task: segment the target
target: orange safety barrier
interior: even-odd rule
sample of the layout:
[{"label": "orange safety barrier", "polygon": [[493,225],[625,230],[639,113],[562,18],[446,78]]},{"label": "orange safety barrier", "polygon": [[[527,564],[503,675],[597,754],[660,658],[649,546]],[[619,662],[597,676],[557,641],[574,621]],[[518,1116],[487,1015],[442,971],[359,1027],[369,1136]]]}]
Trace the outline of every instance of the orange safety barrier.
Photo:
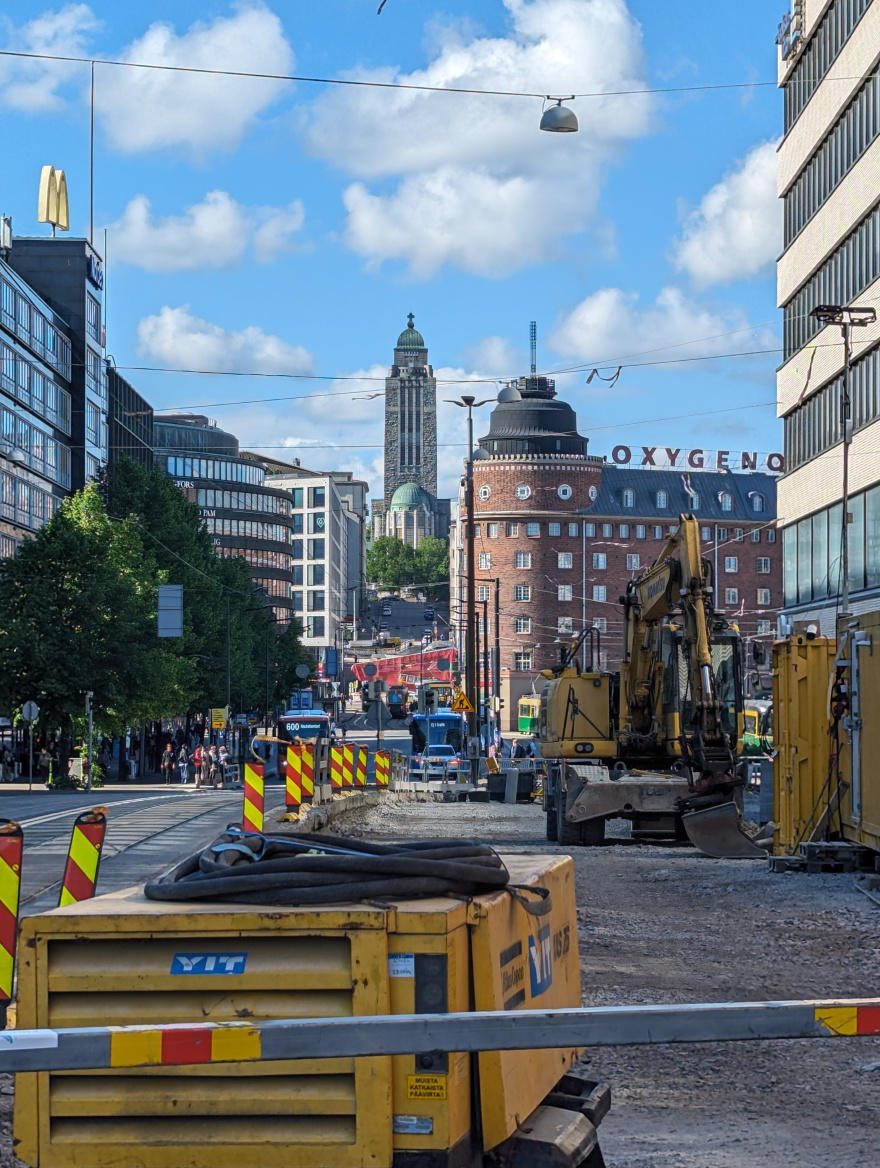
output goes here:
[{"label": "orange safety barrier", "polygon": [[246,761],[244,768],[244,790],[242,824],[243,832],[262,833],[264,825],[264,764]]},{"label": "orange safety barrier", "polygon": [[366,746],[361,745],[354,748],[356,753],[355,762],[354,783],[355,787],[362,788],[366,787],[367,777],[367,772],[368,752]]},{"label": "orange safety barrier", "polygon": [[14,966],[20,898],[20,888],[23,835],[20,825],[14,821],[0,820],[0,1023],[4,1018],[6,1009],[13,996]]},{"label": "orange safety barrier", "polygon": [[389,782],[390,762],[390,756],[388,752],[384,751],[377,751],[375,754],[375,783],[378,788],[387,787]]},{"label": "orange safety barrier", "polygon": [[310,745],[304,745],[300,748],[301,770],[301,798],[303,803],[312,803],[314,796],[314,747]]},{"label": "orange safety barrier", "polygon": [[59,901],[59,908],[94,897],[102,849],[107,827],[107,808],[100,806],[79,815],[74,822]]},{"label": "orange safety barrier", "polygon": [[352,788],[354,783],[355,761],[355,752],[357,748],[351,745],[346,745],[342,747],[343,753],[342,784],[344,788]]},{"label": "orange safety barrier", "polygon": [[285,792],[285,804],[288,809],[298,809],[302,804],[302,747],[289,745],[287,749]]},{"label": "orange safety barrier", "polygon": [[332,791],[340,791],[343,787],[343,777],[344,761],[343,752],[344,748],[340,747],[330,747],[330,783]]}]

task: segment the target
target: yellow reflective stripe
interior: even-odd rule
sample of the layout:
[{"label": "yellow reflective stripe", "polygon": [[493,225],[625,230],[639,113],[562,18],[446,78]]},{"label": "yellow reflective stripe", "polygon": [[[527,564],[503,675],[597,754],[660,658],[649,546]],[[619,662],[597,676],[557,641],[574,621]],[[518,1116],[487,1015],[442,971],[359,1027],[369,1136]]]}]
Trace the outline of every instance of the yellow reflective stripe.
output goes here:
[{"label": "yellow reflective stripe", "polygon": [[111,1033],[110,1066],[115,1067],[128,1067],[132,1066],[162,1064],[162,1034],[158,1031],[142,1031],[131,1033]]},{"label": "yellow reflective stripe", "polygon": [[258,775],[253,772],[246,770],[245,777],[246,786],[250,786],[258,795],[263,795],[264,791],[264,782],[263,777]]},{"label": "yellow reflective stripe", "polygon": [[73,832],[70,849],[69,856],[76,864],[87,878],[93,882],[96,877],[99,859],[98,849],[90,842],[79,828],[75,827]]},{"label": "yellow reflective stripe", "polygon": [[14,954],[0,947],[0,997],[11,1001],[13,988]]},{"label": "yellow reflective stripe", "polygon": [[212,1032],[211,1045],[211,1059],[221,1061],[246,1061],[261,1059],[261,1032],[257,1029],[244,1029],[220,1027]]},{"label": "yellow reflective stripe", "polygon": [[18,911],[20,875],[14,872],[6,860],[0,857],[0,901],[14,917]]},{"label": "yellow reflective stripe", "polygon": [[62,887],[59,903],[59,907],[63,907],[71,904],[78,903],[76,899],[66,887]]},{"label": "yellow reflective stripe", "polygon": [[857,1032],[858,1013],[857,1008],[834,1007],[836,1008],[816,1008],[815,1013],[815,1020],[823,1026],[829,1033],[841,1036],[855,1036]]},{"label": "yellow reflective stripe", "polygon": [[253,825],[261,829],[263,822],[263,811],[259,809],[245,797],[244,802],[244,818]]}]

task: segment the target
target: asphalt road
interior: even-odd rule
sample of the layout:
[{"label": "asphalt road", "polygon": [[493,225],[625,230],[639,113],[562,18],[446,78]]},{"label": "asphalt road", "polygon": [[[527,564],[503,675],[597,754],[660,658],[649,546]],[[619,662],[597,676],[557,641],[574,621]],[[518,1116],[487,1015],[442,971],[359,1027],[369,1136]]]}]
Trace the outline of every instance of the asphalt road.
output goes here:
[{"label": "asphalt road", "polygon": [[[0,792],[0,817],[19,821],[24,833],[21,898],[21,916],[30,915],[56,906],[73,824],[77,814],[98,804],[108,807],[108,824],[99,871],[97,893],[106,893],[151,879],[209,842],[231,822],[241,822],[242,791],[140,785],[122,788],[103,788],[88,794],[81,792]],[[284,803],[283,787],[279,785],[266,788],[266,810],[274,809]]]}]

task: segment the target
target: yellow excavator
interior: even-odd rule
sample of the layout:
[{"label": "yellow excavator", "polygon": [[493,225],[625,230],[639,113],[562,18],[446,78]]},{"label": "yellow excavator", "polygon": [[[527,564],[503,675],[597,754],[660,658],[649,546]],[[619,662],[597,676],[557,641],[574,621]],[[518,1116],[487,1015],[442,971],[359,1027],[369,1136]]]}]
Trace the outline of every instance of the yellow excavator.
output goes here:
[{"label": "yellow excavator", "polygon": [[688,838],[700,851],[715,857],[766,858],[767,852],[755,845],[741,829],[737,798],[745,782],[738,756],[744,726],[739,629],[714,609],[711,563],[700,554],[699,527],[695,517],[685,513],[654,563],[629,582],[621,602],[624,612],[624,653],[616,673],[599,669],[600,633],[586,628],[572,644],[563,646],[559,665],[545,672],[539,722],[541,755],[548,760],[544,797],[548,839],[564,844],[597,845],[604,840],[606,820],[619,817],[631,820],[633,839]]}]

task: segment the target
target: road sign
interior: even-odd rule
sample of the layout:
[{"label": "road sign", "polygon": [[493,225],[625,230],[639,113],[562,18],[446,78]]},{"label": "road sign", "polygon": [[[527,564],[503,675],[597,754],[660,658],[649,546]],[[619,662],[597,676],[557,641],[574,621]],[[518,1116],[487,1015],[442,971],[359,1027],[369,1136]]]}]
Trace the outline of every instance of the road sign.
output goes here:
[{"label": "road sign", "polygon": [[24,717],[28,722],[33,723],[37,718],[39,716],[40,710],[39,706],[33,701],[27,701],[22,708],[22,713]]},{"label": "road sign", "polygon": [[297,677],[301,679],[307,679],[310,673],[310,667],[302,662],[301,664],[297,665],[295,671]]},{"label": "road sign", "polygon": [[378,667],[374,663],[370,662],[363,665],[363,672],[366,677],[374,677],[378,672]]},{"label": "road sign", "polygon": [[211,729],[222,729],[226,727],[228,718],[228,710],[226,706],[221,708],[211,708]]},{"label": "road sign", "polygon": [[452,711],[458,713],[474,713],[474,708],[464,692],[460,692],[455,698],[451,707]]}]

